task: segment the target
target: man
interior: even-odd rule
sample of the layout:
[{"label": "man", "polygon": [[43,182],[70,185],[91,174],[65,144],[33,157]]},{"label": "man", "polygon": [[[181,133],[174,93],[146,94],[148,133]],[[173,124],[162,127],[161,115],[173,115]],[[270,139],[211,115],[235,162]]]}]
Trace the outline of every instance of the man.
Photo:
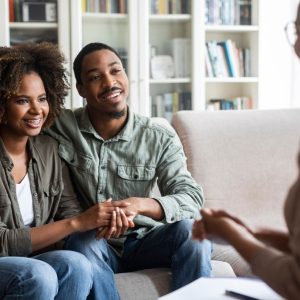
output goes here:
[{"label": "man", "polygon": [[[202,276],[210,276],[211,268],[210,264],[211,244],[207,241],[197,243],[190,239],[191,219],[196,218],[203,203],[202,189],[192,178],[186,168],[185,158],[182,147],[177,136],[160,125],[155,124],[148,118],[137,115],[130,111],[126,103],[128,92],[128,80],[118,53],[109,46],[99,43],[92,43],[84,47],[77,56],[73,64],[79,94],[86,99],[87,105],[74,111],[66,110],[48,133],[59,141],[59,154],[68,163],[75,186],[82,204],[85,209],[99,202],[103,214],[109,214],[108,209],[113,202],[115,209],[111,216],[111,224],[91,233],[89,237],[80,235],[70,237],[66,243],[66,248],[85,252],[82,246],[88,238],[95,239],[95,261],[93,265],[102,275],[103,292],[98,299],[119,299],[114,280],[113,273],[156,267],[170,267],[172,271],[172,291]],[[156,180],[162,196],[153,198],[151,192]],[[90,258],[92,253],[85,253]]]}]

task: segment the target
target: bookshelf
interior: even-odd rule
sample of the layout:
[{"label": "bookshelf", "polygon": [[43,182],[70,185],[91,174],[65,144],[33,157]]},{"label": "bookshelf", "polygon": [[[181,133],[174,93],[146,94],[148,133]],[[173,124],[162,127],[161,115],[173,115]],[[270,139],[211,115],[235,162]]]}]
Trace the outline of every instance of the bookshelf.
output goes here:
[{"label": "bookshelf", "polygon": [[[223,18],[219,15],[214,20],[211,5],[206,5],[206,14],[204,26],[205,41],[206,45],[214,42],[221,43],[224,52],[224,44],[229,42],[234,44],[235,52],[237,48],[242,59],[238,62],[239,66],[246,66],[243,70],[238,70],[237,74],[227,76],[221,73],[217,76],[208,75],[206,71],[205,82],[205,109],[214,109],[214,101],[221,100],[216,103],[220,106],[226,101],[225,106],[230,102],[235,103],[236,100],[244,102],[243,107],[247,109],[255,108],[259,108],[259,29],[259,17],[260,13],[258,0],[246,1],[242,0],[239,5],[247,9],[246,15],[250,15],[247,19],[240,17],[243,13],[239,11],[239,7],[234,7],[233,14],[229,14],[231,18]],[[243,54],[247,51],[247,59]],[[207,57],[205,63],[207,67]],[[227,99],[234,100],[229,102]],[[221,15],[224,10],[221,9]],[[217,60],[221,59],[219,55]],[[226,65],[228,66],[228,60]]]},{"label": "bookshelf", "polygon": [[[148,116],[164,116],[163,109],[156,108],[162,103],[167,102],[167,110],[188,109],[211,109],[210,100],[227,99],[246,97],[252,98],[252,108],[260,108],[259,89],[259,37],[260,33],[259,18],[259,0],[251,0],[251,24],[240,25],[227,20],[225,25],[218,21],[209,19],[210,14],[213,10],[207,3],[215,3],[219,1],[193,0],[149,0],[145,1],[133,0],[110,0],[104,1],[82,0],[53,0],[57,6],[57,20],[53,22],[9,22],[9,0],[2,0],[0,4],[0,26],[5,29],[0,31],[0,44],[5,45],[11,45],[16,40],[26,37],[30,40],[37,41],[47,39],[58,43],[69,62],[68,69],[72,75],[71,63],[82,47],[88,43],[97,41],[106,43],[119,50],[124,60],[130,84],[129,104],[133,110]],[[205,61],[206,44],[212,41],[223,42],[227,40],[233,41],[237,47],[250,49],[250,73],[246,76],[224,77],[208,76]],[[71,75],[71,96],[66,103],[68,107],[78,107],[83,105],[83,101],[76,91],[74,76]],[[173,60],[172,65],[154,63],[158,56],[167,56]],[[170,75],[161,74],[160,65],[168,66],[171,71]],[[248,2],[248,0],[220,0],[220,3],[233,3],[237,1]],[[172,116],[167,112],[168,117]]]},{"label": "bookshelf", "polygon": [[[91,42],[100,42],[108,44],[117,50],[120,54],[130,79],[130,99],[136,97],[138,92],[137,81],[137,63],[136,59],[138,55],[136,42],[138,22],[137,0],[102,1],[98,2],[86,0],[73,0],[71,3],[71,50],[72,61],[83,46]],[[76,88],[76,83],[73,76],[72,85],[72,107],[78,107],[82,106],[83,100],[78,94]],[[107,3],[105,7],[99,7],[103,2]],[[132,108],[138,112],[138,108]],[[96,6],[92,5],[98,3]]]},{"label": "bookshelf", "polygon": [[[124,3],[126,7],[123,12],[101,12],[99,8],[88,11],[86,4],[92,1],[73,0],[71,4],[73,12],[71,18],[73,59],[84,44],[97,41],[106,43],[116,48],[124,50],[127,56],[127,72],[129,76],[130,85],[129,104],[133,110],[148,116],[165,116],[163,110],[156,108],[161,103],[166,102],[167,118],[171,116],[169,111],[179,109],[211,109],[210,100],[227,99],[251,99],[251,104],[248,108],[259,108],[259,35],[260,31],[259,20],[259,0],[238,0],[247,5],[251,2],[250,10],[251,22],[243,20],[243,25],[236,19],[221,21],[210,20],[208,3],[215,3],[219,1],[191,0],[182,1],[178,0],[150,0],[144,1],[128,0]],[[228,40],[233,41],[237,48],[247,48],[249,71],[247,75],[222,77],[208,76],[205,61],[206,43],[212,41],[223,42]],[[73,81],[73,107],[82,106],[82,99],[78,96]],[[160,56],[182,57],[173,61],[173,65],[169,65],[169,60]],[[236,3],[237,0],[220,0],[220,3]],[[179,72],[180,64],[186,66],[186,71]],[[164,68],[168,70],[169,74],[165,74]],[[175,48],[181,44],[181,50]],[[175,52],[183,51],[184,55]],[[82,7],[82,3],[86,3],[85,7]]]},{"label": "bookshelf", "polygon": [[[38,3],[35,1],[4,0],[0,0],[0,46],[12,46],[19,43],[30,42],[40,42],[45,41],[58,44],[65,56],[67,61],[66,68],[70,74],[70,27],[68,21],[70,17],[69,10],[69,0],[53,0],[47,1],[48,7],[43,6],[43,3],[38,4],[38,7],[29,7],[30,3]],[[66,106],[71,108],[71,99],[69,95],[66,100]],[[23,5],[27,6],[23,11]]]}]

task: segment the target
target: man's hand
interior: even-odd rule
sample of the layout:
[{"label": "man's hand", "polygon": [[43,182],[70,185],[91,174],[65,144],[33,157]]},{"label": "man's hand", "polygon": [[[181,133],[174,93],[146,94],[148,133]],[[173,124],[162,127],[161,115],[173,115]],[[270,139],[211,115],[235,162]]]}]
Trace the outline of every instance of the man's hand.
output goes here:
[{"label": "man's hand", "polygon": [[159,202],[151,198],[131,197],[122,200],[112,201],[115,205],[116,203],[121,205],[116,207],[114,211],[111,215],[110,223],[106,226],[101,226],[98,230],[96,237],[98,239],[103,238],[107,239],[112,238],[117,238],[121,236],[125,233],[127,229],[135,226],[133,220],[135,216],[139,214],[143,215],[159,220],[163,218],[164,212]]},{"label": "man's hand", "polygon": [[130,197],[119,201],[123,202],[130,203],[130,206],[123,208],[124,211],[126,215],[130,214],[134,214],[134,217],[139,214],[142,215],[149,217],[156,220],[160,220],[164,218],[164,211],[162,207],[159,202],[154,199],[150,198],[134,197]]},{"label": "man's hand", "polygon": [[103,203],[99,203],[91,207],[81,214],[73,218],[72,223],[76,231],[80,231],[82,232],[96,228],[102,227],[109,226],[112,218],[112,213],[117,209],[115,208],[123,209],[131,205],[130,203],[125,201],[112,201],[109,199]]},{"label": "man's hand", "polygon": [[113,238],[117,238],[121,236],[126,232],[128,228],[130,228],[134,227],[134,223],[133,220],[134,214],[125,215],[124,211],[118,207],[112,212],[111,219],[109,225],[104,227],[100,227],[96,235],[96,239],[100,239],[103,238],[108,239]]}]

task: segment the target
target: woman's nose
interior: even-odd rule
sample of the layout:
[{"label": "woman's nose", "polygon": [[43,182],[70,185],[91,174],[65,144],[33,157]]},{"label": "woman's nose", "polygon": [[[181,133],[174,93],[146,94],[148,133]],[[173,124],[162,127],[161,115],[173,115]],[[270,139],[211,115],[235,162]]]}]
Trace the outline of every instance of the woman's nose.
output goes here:
[{"label": "woman's nose", "polygon": [[36,113],[36,114],[41,112],[42,108],[40,103],[38,102],[40,101],[35,101],[31,102],[30,108],[30,112],[32,113]]}]

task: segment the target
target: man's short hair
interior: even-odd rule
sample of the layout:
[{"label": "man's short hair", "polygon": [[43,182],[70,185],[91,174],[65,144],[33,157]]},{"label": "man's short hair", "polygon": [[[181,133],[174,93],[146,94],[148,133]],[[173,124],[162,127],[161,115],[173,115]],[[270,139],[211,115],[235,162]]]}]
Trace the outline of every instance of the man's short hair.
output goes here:
[{"label": "man's short hair", "polygon": [[97,51],[104,50],[108,50],[112,52],[117,55],[118,58],[122,61],[122,60],[119,54],[116,50],[109,46],[103,43],[99,43],[97,42],[95,43],[90,43],[83,47],[76,57],[73,64],[73,68],[77,84],[82,84],[81,75],[82,62],[85,56],[92,52]]}]

